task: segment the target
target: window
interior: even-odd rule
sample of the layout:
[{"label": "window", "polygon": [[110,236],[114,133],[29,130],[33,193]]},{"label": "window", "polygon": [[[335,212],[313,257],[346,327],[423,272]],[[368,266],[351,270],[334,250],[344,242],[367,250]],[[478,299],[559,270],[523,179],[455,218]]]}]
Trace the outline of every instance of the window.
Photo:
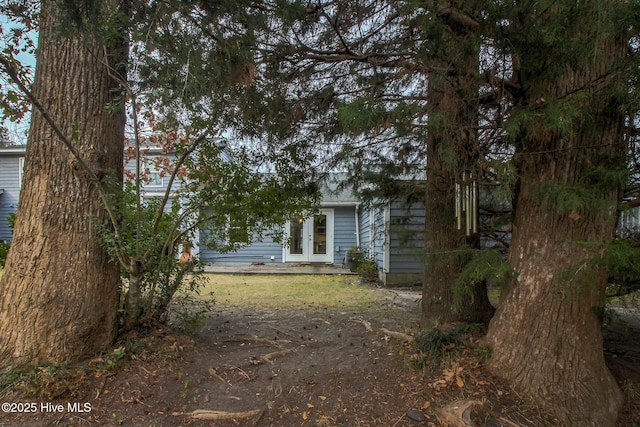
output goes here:
[{"label": "window", "polygon": [[158,166],[157,162],[150,160],[143,160],[141,167],[141,174],[144,180],[146,186],[153,187],[163,187],[163,172]]},{"label": "window", "polygon": [[228,243],[236,245],[238,244],[245,245],[250,243],[249,228],[247,222],[247,217],[241,212],[233,212],[227,215],[228,221]]},{"label": "window", "polygon": [[20,157],[18,160],[18,177],[19,181],[18,184],[21,189],[22,186],[23,173],[25,157]]}]

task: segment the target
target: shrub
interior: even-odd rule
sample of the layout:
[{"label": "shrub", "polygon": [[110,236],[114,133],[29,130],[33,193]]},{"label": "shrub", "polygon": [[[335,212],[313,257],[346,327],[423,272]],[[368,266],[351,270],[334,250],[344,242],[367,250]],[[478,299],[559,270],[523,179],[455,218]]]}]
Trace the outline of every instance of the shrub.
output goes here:
[{"label": "shrub", "polygon": [[378,270],[377,265],[373,256],[365,252],[361,251],[359,247],[352,247],[347,253],[346,261],[351,271],[355,272],[360,276],[362,280],[369,282],[378,282]]}]

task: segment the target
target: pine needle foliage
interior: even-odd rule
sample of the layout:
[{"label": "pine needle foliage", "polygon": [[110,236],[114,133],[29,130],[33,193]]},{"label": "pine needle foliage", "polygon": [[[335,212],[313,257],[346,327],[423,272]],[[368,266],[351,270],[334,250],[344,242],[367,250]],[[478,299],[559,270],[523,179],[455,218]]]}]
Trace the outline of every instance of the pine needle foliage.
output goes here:
[{"label": "pine needle foliage", "polygon": [[640,290],[640,248],[636,239],[616,239],[607,246],[604,256],[599,262],[603,264],[606,268],[609,279],[608,296],[618,296],[627,294],[635,291]]},{"label": "pine needle foliage", "polygon": [[464,347],[468,344],[467,339],[470,334],[483,331],[485,326],[478,324],[458,323],[448,330],[434,329],[420,335],[416,339],[416,346],[420,352],[424,353],[423,363],[429,361],[446,357],[451,354],[455,354],[460,347]]},{"label": "pine needle foliage", "polygon": [[511,274],[511,270],[503,255],[496,251],[488,250],[468,250],[463,253],[464,259],[464,266],[452,286],[453,298],[453,308],[455,312],[460,312],[464,310],[464,305],[473,294],[474,287],[479,283],[485,282],[487,285],[504,289],[508,283]]}]

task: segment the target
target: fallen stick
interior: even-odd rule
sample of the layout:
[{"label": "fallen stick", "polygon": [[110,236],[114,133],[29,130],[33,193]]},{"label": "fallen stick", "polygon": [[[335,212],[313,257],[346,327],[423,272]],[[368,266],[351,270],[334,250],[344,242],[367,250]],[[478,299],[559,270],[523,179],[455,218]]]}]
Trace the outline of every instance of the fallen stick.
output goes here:
[{"label": "fallen stick", "polygon": [[261,415],[264,409],[258,409],[249,411],[239,412],[232,412],[213,410],[204,410],[200,409],[192,412],[184,413],[175,413],[172,415],[185,415],[190,417],[194,419],[209,420],[230,420],[250,418]]},{"label": "fallen stick", "polygon": [[359,318],[351,318],[350,320],[354,322],[361,323],[365,328],[368,332],[373,332],[373,327],[372,329],[371,323],[363,319]]},{"label": "fallen stick", "polygon": [[291,341],[287,340],[273,340],[265,338],[263,338],[253,335],[252,335],[247,338],[257,343],[262,343],[281,348],[283,347],[282,344],[291,343]]},{"label": "fallen stick", "polygon": [[[414,342],[415,338],[410,335],[398,332],[389,330],[385,328],[379,328],[379,331],[384,334],[403,341],[410,343]],[[354,322],[361,323],[365,328],[369,332],[374,332],[370,322],[360,318],[350,318],[350,320]]]},{"label": "fallen stick", "polygon": [[292,352],[293,350],[289,349],[285,349],[283,350],[270,353],[269,353],[261,357],[261,359],[273,365],[273,361],[271,359],[278,357],[283,356]]},{"label": "fallen stick", "polygon": [[[292,338],[297,339],[294,335],[290,333],[272,326],[269,325],[269,327],[270,327],[276,331],[288,336]],[[292,341],[284,341],[289,343]]]},{"label": "fallen stick", "polygon": [[209,374],[210,375],[218,379],[222,382],[226,384],[230,384],[230,383],[217,373],[216,369],[214,368],[209,368],[208,372]]},{"label": "fallen stick", "polygon": [[233,369],[235,369],[239,371],[248,381],[251,381],[251,378],[242,368],[238,367],[233,367]]},{"label": "fallen stick", "polygon": [[379,328],[379,331],[384,334],[397,339],[410,343],[414,342],[415,338],[413,336],[399,332],[389,330],[385,328]]}]

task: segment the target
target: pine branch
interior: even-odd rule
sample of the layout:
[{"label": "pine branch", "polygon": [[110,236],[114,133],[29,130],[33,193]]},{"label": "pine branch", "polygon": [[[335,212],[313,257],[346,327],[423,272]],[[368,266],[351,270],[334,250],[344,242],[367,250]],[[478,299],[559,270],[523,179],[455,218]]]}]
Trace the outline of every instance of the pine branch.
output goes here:
[{"label": "pine branch", "polygon": [[456,27],[464,29],[470,31],[476,30],[479,26],[479,22],[470,16],[462,12],[457,8],[452,6],[450,3],[446,5],[439,5],[438,16],[444,20],[451,28],[450,24],[454,24]]},{"label": "pine branch", "polygon": [[630,209],[637,208],[635,207],[640,207],[640,197],[635,197],[635,198],[628,200],[623,201],[622,204],[625,208]]}]

